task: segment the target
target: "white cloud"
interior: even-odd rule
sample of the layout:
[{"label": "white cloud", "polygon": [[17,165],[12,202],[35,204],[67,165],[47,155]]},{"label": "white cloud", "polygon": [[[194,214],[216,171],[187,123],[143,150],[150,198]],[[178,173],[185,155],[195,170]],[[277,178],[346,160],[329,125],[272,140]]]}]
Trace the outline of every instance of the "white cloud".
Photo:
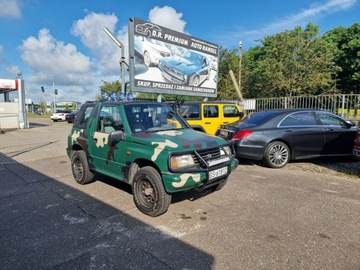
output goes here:
[{"label": "white cloud", "polygon": [[20,4],[19,0],[0,0],[0,17],[10,17],[19,18],[21,17],[21,13]]},{"label": "white cloud", "polygon": [[149,15],[149,21],[162,26],[172,29],[172,30],[184,33],[185,31],[186,22],[182,19],[183,14],[182,13],[178,13],[174,8],[167,6],[165,6],[161,8],[157,6],[150,10]]},{"label": "white cloud", "polygon": [[88,57],[80,53],[73,44],[67,44],[52,37],[48,29],[41,29],[38,33],[38,37],[31,36],[26,39],[19,48],[22,53],[21,56],[23,60],[31,70],[30,81],[36,81],[46,83],[57,81],[56,82],[63,85],[68,85],[81,82],[83,84],[91,83],[92,80],[90,74],[92,70],[91,62]]},{"label": "white cloud", "polygon": [[304,26],[310,22],[315,22],[328,15],[336,13],[341,11],[346,10],[354,6],[357,0],[328,0],[324,2],[319,2],[315,3],[308,8],[301,10],[297,13],[292,14],[286,17],[275,22],[271,23],[267,25],[262,28],[245,31],[243,30],[234,31],[229,33],[229,32],[222,36],[218,36],[218,40],[222,40],[226,43],[231,44],[236,40],[235,45],[240,40],[246,39],[249,43],[254,43],[254,41],[261,39],[266,36],[270,35],[287,30],[290,30],[297,26]]},{"label": "white cloud", "polygon": [[99,69],[101,69],[103,74],[113,74],[118,71],[119,67],[118,63],[121,56],[120,48],[115,44],[105,32],[102,28],[107,27],[124,45],[125,52],[127,53],[127,25],[120,29],[118,33],[114,33],[118,19],[114,14],[90,13],[82,19],[74,22],[72,29],[72,34],[79,37],[84,46],[90,49],[99,64]]}]

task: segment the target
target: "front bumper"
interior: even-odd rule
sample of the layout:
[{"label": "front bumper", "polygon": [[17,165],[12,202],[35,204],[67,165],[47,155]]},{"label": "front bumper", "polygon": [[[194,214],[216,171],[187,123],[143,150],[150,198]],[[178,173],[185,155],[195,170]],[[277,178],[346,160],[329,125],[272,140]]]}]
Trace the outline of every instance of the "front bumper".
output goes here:
[{"label": "front bumper", "polygon": [[162,176],[165,188],[168,193],[174,193],[194,189],[204,189],[209,188],[216,185],[225,179],[237,168],[238,164],[238,159],[234,158],[229,161],[229,162],[217,165],[201,171],[176,173],[164,172],[163,171]]}]

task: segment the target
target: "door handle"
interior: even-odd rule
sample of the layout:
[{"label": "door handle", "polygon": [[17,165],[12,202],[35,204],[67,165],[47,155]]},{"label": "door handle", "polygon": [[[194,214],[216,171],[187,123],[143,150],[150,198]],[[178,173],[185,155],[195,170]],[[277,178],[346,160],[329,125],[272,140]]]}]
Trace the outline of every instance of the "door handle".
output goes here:
[{"label": "door handle", "polygon": [[205,124],[211,124],[211,122],[205,122]]}]

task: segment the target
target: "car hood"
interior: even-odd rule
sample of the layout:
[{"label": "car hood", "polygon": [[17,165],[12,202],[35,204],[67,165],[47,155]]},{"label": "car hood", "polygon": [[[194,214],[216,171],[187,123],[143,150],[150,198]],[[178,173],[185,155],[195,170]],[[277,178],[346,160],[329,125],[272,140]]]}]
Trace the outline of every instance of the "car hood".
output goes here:
[{"label": "car hood", "polygon": [[201,68],[200,67],[200,66],[184,58],[178,57],[180,58],[173,57],[171,58],[164,58],[162,59],[162,63],[166,66],[170,67],[173,69],[182,73],[187,73],[193,70]]},{"label": "car hood", "polygon": [[179,129],[177,130],[167,130],[155,132],[147,132],[134,134],[134,142],[145,145],[151,147],[164,149],[166,146],[169,149],[178,151],[191,150],[215,147],[220,145],[224,145],[227,143],[224,139],[191,129]]}]

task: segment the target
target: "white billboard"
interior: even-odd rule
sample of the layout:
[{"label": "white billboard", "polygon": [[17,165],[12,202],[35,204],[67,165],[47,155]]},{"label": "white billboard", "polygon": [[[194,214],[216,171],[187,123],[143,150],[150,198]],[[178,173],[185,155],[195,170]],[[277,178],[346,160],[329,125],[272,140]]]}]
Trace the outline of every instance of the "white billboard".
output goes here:
[{"label": "white billboard", "polygon": [[129,22],[130,87],[133,91],[166,94],[188,95],[193,96],[217,97],[218,46],[212,43],[180,33],[164,27],[135,18],[129,20]]}]

